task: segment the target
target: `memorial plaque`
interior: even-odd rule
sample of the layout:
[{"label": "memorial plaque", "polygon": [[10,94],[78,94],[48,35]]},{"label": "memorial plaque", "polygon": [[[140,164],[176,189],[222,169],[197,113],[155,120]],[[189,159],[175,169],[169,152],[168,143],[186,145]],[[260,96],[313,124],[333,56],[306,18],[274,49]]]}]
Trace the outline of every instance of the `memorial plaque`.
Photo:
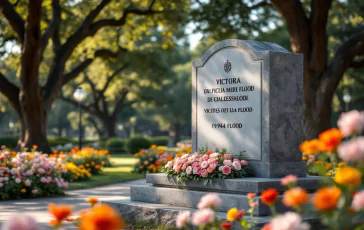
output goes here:
[{"label": "memorial plaque", "polygon": [[235,154],[245,151],[244,155],[247,159],[254,160],[261,160],[261,81],[262,65],[261,61],[253,61],[243,50],[234,48],[226,48],[213,54],[205,64],[197,69],[196,88],[197,88],[196,95],[197,101],[195,118],[197,122],[196,132],[197,132],[196,143],[198,147],[203,147],[207,144],[212,149],[224,147]]},{"label": "memorial plaque", "polygon": [[243,152],[256,176],[265,177],[280,177],[291,173],[300,176],[306,176],[306,169],[300,153],[299,146],[303,139],[302,117],[303,99],[303,55],[295,53],[291,53],[280,46],[273,43],[254,41],[246,41],[231,39],[222,41],[208,49],[201,59],[193,61],[192,74],[192,144],[194,152],[207,145],[211,149],[220,148],[226,148],[229,153],[236,154]]}]

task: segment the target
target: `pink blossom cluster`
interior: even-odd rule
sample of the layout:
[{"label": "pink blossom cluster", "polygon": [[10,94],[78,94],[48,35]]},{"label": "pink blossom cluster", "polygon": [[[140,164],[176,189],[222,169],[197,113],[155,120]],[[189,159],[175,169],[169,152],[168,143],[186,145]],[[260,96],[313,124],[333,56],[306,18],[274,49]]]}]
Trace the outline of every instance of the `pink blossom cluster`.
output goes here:
[{"label": "pink blossom cluster", "polygon": [[338,126],[340,130],[344,135],[345,136],[349,136],[362,132],[364,129],[364,112],[362,111],[360,112],[356,110],[353,110],[346,113],[342,114],[340,118],[337,123]]},{"label": "pink blossom cluster", "polygon": [[62,177],[62,173],[68,172],[62,168],[62,163],[61,159],[53,158],[49,158],[47,154],[42,154],[39,152],[26,152],[12,153],[6,150],[0,150],[0,159],[3,166],[0,167],[0,193],[6,192],[7,184],[14,184],[19,190],[24,189],[30,193],[37,194],[41,191],[43,186],[51,184],[61,189],[65,189],[68,187],[68,183]]},{"label": "pink blossom cluster", "polygon": [[188,176],[191,175],[198,175],[206,179],[210,174],[214,174],[220,172],[225,175],[230,175],[234,170],[237,171],[241,170],[243,167],[248,166],[248,162],[237,158],[232,159],[232,154],[222,154],[214,152],[216,153],[204,154],[195,153],[191,154],[185,154],[172,160],[167,163],[164,167],[168,169],[173,169],[177,173],[185,172]]},{"label": "pink blossom cluster", "polygon": [[270,223],[271,230],[308,230],[310,229],[310,225],[306,222],[302,222],[302,220],[301,216],[294,212],[287,212],[282,215],[277,216],[272,219]]},{"label": "pink blossom cluster", "polygon": [[363,211],[364,209],[364,190],[363,190],[359,192],[354,195],[351,207],[352,207],[353,210],[358,211]]},{"label": "pink blossom cluster", "polygon": [[188,211],[184,211],[179,213],[176,220],[176,226],[179,228],[183,228],[188,227],[190,222],[194,225],[197,226],[205,225],[210,224],[214,222],[215,214],[213,210],[219,205],[222,203],[222,202],[218,195],[213,193],[208,193],[200,199],[200,201],[197,206],[199,210],[197,211],[191,216],[191,213]]}]

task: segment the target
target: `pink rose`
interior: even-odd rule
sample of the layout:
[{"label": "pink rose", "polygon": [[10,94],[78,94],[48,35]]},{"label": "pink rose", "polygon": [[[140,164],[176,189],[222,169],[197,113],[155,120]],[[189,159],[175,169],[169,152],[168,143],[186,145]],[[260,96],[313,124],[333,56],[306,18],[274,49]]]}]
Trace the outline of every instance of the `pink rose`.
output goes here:
[{"label": "pink rose", "polygon": [[223,163],[224,166],[231,166],[232,165],[232,161],[230,160],[224,160]]},{"label": "pink rose", "polygon": [[173,162],[172,161],[168,161],[168,162],[165,167],[167,168],[171,168],[173,166]]},{"label": "pink rose", "polygon": [[16,178],[15,181],[17,184],[21,183],[21,179],[20,178]]},{"label": "pink rose", "polygon": [[214,170],[215,168],[216,170],[217,164],[216,163],[212,163],[208,166]]},{"label": "pink rose", "polygon": [[360,133],[364,128],[364,112],[360,112],[356,110],[355,110],[344,113],[343,113],[337,123],[338,126],[340,130],[344,135],[345,136],[349,136],[356,133]]},{"label": "pink rose", "polygon": [[214,212],[210,209],[201,209],[194,213],[192,217],[192,224],[197,226],[204,225],[211,223],[214,221]]},{"label": "pink rose", "polygon": [[244,160],[241,160],[240,162],[242,166],[247,166],[248,164],[248,162]]},{"label": "pink rose", "polygon": [[241,161],[237,158],[234,158],[233,161]]},{"label": "pink rose", "polygon": [[22,214],[18,214],[20,215],[15,215],[9,219],[6,223],[3,224],[2,229],[15,230],[39,230],[41,229],[38,223],[32,217]]},{"label": "pink rose", "polygon": [[274,230],[308,230],[310,229],[310,225],[308,223],[302,222],[302,220],[301,216],[296,213],[292,212],[287,212],[282,215],[277,216],[272,219],[271,222],[271,229]]},{"label": "pink rose", "polygon": [[41,177],[40,180],[42,183],[47,183],[47,179],[45,177]]},{"label": "pink rose", "polygon": [[0,177],[0,183],[4,181],[4,178],[2,177]]},{"label": "pink rose", "polygon": [[204,169],[208,167],[208,162],[207,161],[203,161],[200,165],[202,169],[203,168]]},{"label": "pink rose", "polygon": [[223,174],[228,175],[231,173],[231,168],[228,166],[223,166],[222,171]]},{"label": "pink rose", "polygon": [[216,158],[221,154],[217,153],[213,153],[211,154],[210,154],[209,158],[212,159]]},{"label": "pink rose", "polygon": [[364,190],[363,190],[359,192],[354,195],[351,207],[356,211],[364,210]]},{"label": "pink rose", "polygon": [[179,212],[179,213],[176,219],[176,224],[177,228],[182,228],[188,226],[189,222],[190,222],[190,218],[191,214],[189,211],[182,211],[184,212]]},{"label": "pink rose", "polygon": [[1,181],[0,183],[0,187],[1,189],[4,185]]},{"label": "pink rose", "polygon": [[32,189],[32,194],[37,194],[38,192],[37,188],[36,190],[35,188],[33,191]]},{"label": "pink rose", "polygon": [[199,166],[199,162],[195,162],[192,164],[192,168],[198,168]]},{"label": "pink rose", "polygon": [[64,182],[63,184],[63,188],[66,189],[68,188],[68,182]]},{"label": "pink rose", "polygon": [[231,158],[231,154],[224,154],[224,158],[227,160],[230,160]]},{"label": "pink rose", "polygon": [[285,186],[290,185],[288,184],[296,183],[297,181],[297,176],[291,174],[289,175],[288,175],[281,179],[281,184]]},{"label": "pink rose", "polygon": [[193,168],[193,174],[195,174],[199,175],[201,173],[202,169],[203,168],[199,167],[197,168]]},{"label": "pink rose", "polygon": [[30,180],[28,178],[27,181],[26,179],[24,183],[25,185],[26,186],[30,186],[31,184]]},{"label": "pink rose", "polygon": [[217,169],[221,172],[223,170],[224,166],[221,166]]},{"label": "pink rose", "polygon": [[364,159],[364,137],[359,137],[346,142],[345,142],[338,147],[338,153],[341,159],[342,159],[345,161],[363,161]]},{"label": "pink rose", "polygon": [[238,161],[234,161],[232,164],[232,166],[233,166],[235,170],[241,170],[241,165],[239,161],[238,159]]},{"label": "pink rose", "polygon": [[206,178],[208,175],[208,171],[206,169],[202,169],[201,174],[202,177]]},{"label": "pink rose", "polygon": [[215,158],[211,158],[209,159],[208,160],[208,164],[211,164],[216,162],[216,159]]},{"label": "pink rose", "polygon": [[209,208],[214,208],[220,205],[221,205],[222,202],[218,195],[215,193],[209,193],[201,197],[201,198],[197,206],[199,210],[200,209]]},{"label": "pink rose", "polygon": [[186,169],[186,171],[187,175],[188,175],[192,174],[193,170],[194,169],[190,166],[189,165]]},{"label": "pink rose", "polygon": [[185,170],[187,168],[187,164],[185,163],[184,163],[181,168],[183,170]]},{"label": "pink rose", "polygon": [[206,154],[202,156],[202,159],[206,161],[209,159],[209,156]]},{"label": "pink rose", "polygon": [[43,168],[39,168],[38,171],[38,173],[43,174],[45,173],[45,170]]}]

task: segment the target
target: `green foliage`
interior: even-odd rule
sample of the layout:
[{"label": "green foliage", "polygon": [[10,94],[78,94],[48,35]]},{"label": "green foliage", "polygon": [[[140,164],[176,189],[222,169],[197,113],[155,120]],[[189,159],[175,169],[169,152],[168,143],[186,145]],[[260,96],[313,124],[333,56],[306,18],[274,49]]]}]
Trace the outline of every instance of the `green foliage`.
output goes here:
[{"label": "green foliage", "polygon": [[1,145],[5,145],[7,148],[11,148],[11,149],[16,147],[18,142],[18,138],[19,139],[17,136],[6,136],[4,137],[0,137],[0,141]]},{"label": "green foliage", "polygon": [[109,152],[112,153],[119,152],[117,153],[124,152],[125,152],[125,140],[120,138],[114,137],[113,138],[109,138],[106,142],[106,147]]},{"label": "green foliage", "polygon": [[135,153],[142,149],[145,149],[150,147],[151,145],[151,141],[147,138],[144,137],[140,135],[136,135],[128,139],[126,143],[126,148],[128,152],[133,153]]},{"label": "green foliage", "polygon": [[155,137],[150,137],[149,140],[150,140],[152,144],[154,144],[158,146],[167,146],[168,144],[169,137],[167,136],[157,136]]},{"label": "green foliage", "polygon": [[59,145],[64,145],[70,143],[74,144],[74,140],[68,137],[62,137],[52,136],[48,136],[47,138],[50,145],[51,146],[53,147]]}]

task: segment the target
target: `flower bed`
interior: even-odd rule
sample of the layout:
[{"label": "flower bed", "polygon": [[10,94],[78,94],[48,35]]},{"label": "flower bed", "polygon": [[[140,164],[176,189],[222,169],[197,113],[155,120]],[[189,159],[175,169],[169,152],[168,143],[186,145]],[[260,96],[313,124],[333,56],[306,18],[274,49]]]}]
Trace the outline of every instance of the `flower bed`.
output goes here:
[{"label": "flower bed", "polygon": [[183,152],[169,151],[166,147],[162,146],[159,146],[153,145],[148,149],[144,149],[134,154],[134,157],[138,158],[138,161],[134,167],[134,172],[143,174],[150,173],[160,172],[161,168],[170,160],[171,160],[178,154],[182,155]]},{"label": "flower bed", "polygon": [[[51,156],[53,158],[61,158],[65,162],[73,163],[80,169],[75,169],[75,167],[70,165],[74,170],[80,173],[85,170],[92,174],[99,174],[104,166],[112,166],[109,160],[110,156],[107,150],[98,150],[91,148],[84,148],[80,151],[77,147],[68,152],[59,152],[55,151]],[[84,177],[80,177],[78,178],[84,179]]]},{"label": "flower bed", "polygon": [[68,186],[68,184],[63,177],[67,172],[67,170],[63,169],[64,166],[61,160],[54,158],[49,158],[47,154],[42,154],[34,149],[30,152],[11,152],[5,148],[0,151],[1,168],[0,166],[0,196],[1,200],[15,199],[35,197],[51,196],[64,195],[64,191]]},{"label": "flower bed", "polygon": [[201,149],[198,153],[188,154],[184,154],[181,156],[177,156],[172,160],[167,163],[161,170],[169,176],[174,177],[179,181],[184,182],[192,180],[203,180],[204,184],[212,182],[216,179],[223,179],[247,177],[251,170],[247,162],[242,155],[234,155],[228,154],[225,150],[220,153],[217,149],[215,153],[214,151],[205,149]]}]

